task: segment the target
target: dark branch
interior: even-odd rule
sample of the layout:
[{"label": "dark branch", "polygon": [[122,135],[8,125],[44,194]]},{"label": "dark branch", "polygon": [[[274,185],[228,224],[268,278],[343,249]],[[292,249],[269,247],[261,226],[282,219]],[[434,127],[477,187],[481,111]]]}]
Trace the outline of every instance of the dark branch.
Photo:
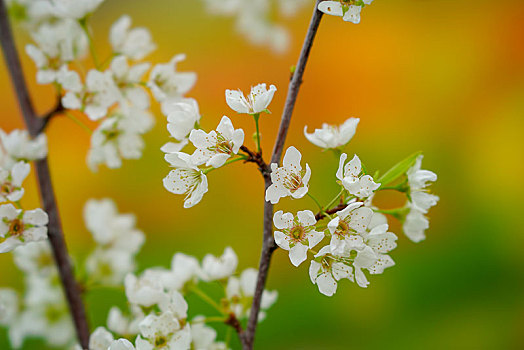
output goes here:
[{"label": "dark branch", "polygon": [[264,178],[269,177],[270,173],[270,169],[269,166],[264,160],[261,153],[257,153],[250,150],[250,149],[243,145],[240,149],[245,153],[249,156],[248,157],[245,161],[246,162],[252,162],[258,165],[259,170]]},{"label": "dark branch", "polygon": [[229,326],[233,327],[240,337],[243,333],[243,329],[242,326],[240,322],[234,313],[230,313],[228,316],[228,317],[224,323]]},{"label": "dark branch", "polygon": [[[317,0],[305,39],[296,68],[289,85],[284,109],[278,134],[275,143],[271,159],[271,163],[279,163],[282,153],[294,108],[311,48],[323,14],[317,10],[318,4],[321,0]],[[250,314],[246,329],[241,336],[242,345],[244,350],[248,350],[253,349],[255,333],[259,315],[262,296],[266,283],[269,268],[272,255],[277,246],[273,238],[273,206],[270,202],[264,201],[263,230],[263,238],[257,283]],[[269,169],[267,169],[267,174],[264,178],[265,182],[265,190],[271,185],[269,173]]]},{"label": "dark branch", "polygon": [[52,118],[66,110],[62,104],[60,96],[59,96],[56,104],[54,108],[38,119],[38,120],[40,124],[38,128],[38,134],[44,132],[48,124]]},{"label": "dark branch", "polygon": [[[49,218],[48,229],[48,235],[62,284],[75,326],[79,342],[83,349],[87,349],[89,340],[89,330],[84,308],[79,289],[73,274],[73,270],[67,250],[54,193],[47,158],[45,158],[36,162],[36,169],[39,187],[44,209],[48,214]],[[0,39],[5,60],[11,77],[26,126],[31,136],[36,137],[51,117],[41,119],[36,116],[24,78],[22,69],[9,23],[6,5],[4,0],[0,0]]]},{"label": "dark branch", "polygon": [[340,204],[335,207],[331,209],[329,209],[323,212],[320,212],[315,215],[315,219],[318,221],[326,217],[325,213],[330,214],[328,215],[334,214],[339,211],[342,210],[348,206],[348,204]]}]

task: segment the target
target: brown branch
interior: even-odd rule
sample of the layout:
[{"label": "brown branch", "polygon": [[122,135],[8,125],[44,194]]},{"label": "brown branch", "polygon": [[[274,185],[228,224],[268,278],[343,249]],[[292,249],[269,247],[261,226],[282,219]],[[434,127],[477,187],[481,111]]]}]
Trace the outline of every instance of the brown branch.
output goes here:
[{"label": "brown branch", "polygon": [[[40,193],[43,202],[43,206],[49,217],[48,230],[48,236],[62,284],[74,323],[79,342],[83,349],[87,349],[89,340],[89,330],[84,307],[77,283],[74,277],[72,267],[64,239],[59,215],[50,174],[47,158],[35,161]],[[4,56],[17,96],[19,105],[28,130],[32,137],[36,137],[50,118],[38,118],[34,110],[24,78],[22,69],[9,23],[7,8],[4,0],[0,0],[0,39]]]},{"label": "brown branch", "polygon": [[326,217],[326,213],[330,215],[342,210],[348,206],[348,204],[344,204],[342,203],[331,209],[326,210],[322,212],[320,212],[315,215],[315,219],[318,221]]},{"label": "brown branch", "polygon": [[[305,39],[303,45],[296,68],[289,85],[284,109],[278,134],[275,143],[271,159],[271,163],[279,163],[281,158],[282,153],[294,108],[311,48],[322,17],[322,12],[317,10],[318,4],[321,0],[317,0]],[[242,345],[244,350],[253,350],[254,340],[262,296],[265,287],[272,254],[277,247],[273,237],[273,225],[272,221],[273,213],[273,205],[265,200],[264,205],[262,250],[260,259],[258,277],[249,318],[246,329],[241,336]],[[269,172],[264,176],[265,186],[266,190],[271,184]]]},{"label": "brown branch", "polygon": [[66,110],[62,104],[60,96],[58,96],[58,98],[54,108],[53,108],[48,112],[44,115],[38,119],[40,123],[38,127],[37,134],[44,132],[48,124],[52,118]]},{"label": "brown branch", "polygon": [[254,152],[250,150],[250,149],[243,145],[240,149],[245,153],[249,156],[248,157],[244,162],[252,162],[258,165],[258,168],[264,178],[269,177],[270,173],[270,169],[269,166],[264,160],[261,153],[259,152]]},{"label": "brown branch", "polygon": [[242,335],[244,331],[240,322],[234,313],[230,313],[228,316],[228,318],[224,322],[225,324],[230,326],[233,327],[240,337]]}]

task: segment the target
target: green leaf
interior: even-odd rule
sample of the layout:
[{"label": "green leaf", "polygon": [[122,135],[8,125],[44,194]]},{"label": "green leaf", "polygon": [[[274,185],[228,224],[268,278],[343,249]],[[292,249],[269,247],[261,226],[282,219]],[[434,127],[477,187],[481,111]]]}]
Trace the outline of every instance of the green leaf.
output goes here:
[{"label": "green leaf", "polygon": [[377,180],[375,180],[383,186],[387,185],[396,180],[401,176],[406,173],[409,168],[413,166],[417,158],[421,153],[420,151],[409,156],[392,167]]}]

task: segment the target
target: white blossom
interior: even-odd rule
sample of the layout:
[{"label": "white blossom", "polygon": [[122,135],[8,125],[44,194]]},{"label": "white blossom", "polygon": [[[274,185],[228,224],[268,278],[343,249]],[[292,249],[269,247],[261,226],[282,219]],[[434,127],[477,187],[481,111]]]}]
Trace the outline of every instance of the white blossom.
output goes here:
[{"label": "white blossom", "polygon": [[425,239],[425,231],[429,226],[429,221],[425,216],[430,208],[437,204],[439,197],[430,193],[427,187],[429,183],[437,180],[437,175],[431,171],[421,169],[422,155],[420,155],[413,166],[406,173],[408,180],[410,200],[407,204],[409,211],[404,220],[403,226],[403,230],[407,237],[414,242],[419,242]]},{"label": "white blossom", "polygon": [[272,183],[266,191],[265,199],[273,204],[279,203],[280,198],[291,196],[296,199],[301,198],[308,192],[308,183],[311,176],[311,170],[307,162],[305,171],[300,164],[302,155],[295,147],[292,146],[287,149],[283,159],[283,166],[279,168],[276,163],[271,163],[271,177]]},{"label": "white blossom", "polygon": [[0,202],[10,201],[15,202],[20,200],[24,194],[24,190],[22,186],[22,183],[30,172],[30,164],[23,162],[17,162],[10,171],[0,168]]},{"label": "white blossom", "polygon": [[227,103],[230,108],[239,113],[256,114],[263,112],[266,110],[273,98],[274,93],[277,89],[274,85],[270,85],[269,90],[267,88],[265,83],[261,83],[251,88],[251,91],[247,98],[244,95],[241,90],[226,90],[225,94]]},{"label": "white blossom", "polygon": [[142,155],[143,150],[145,146],[142,135],[153,127],[154,120],[149,111],[129,106],[130,107],[118,109],[112,112],[110,116],[104,120],[93,133],[91,137],[91,147],[88,152],[87,159],[87,163],[92,171],[97,171],[99,165],[104,164],[108,167],[114,169],[122,166],[122,159],[139,159]]},{"label": "white blossom", "polygon": [[360,119],[356,118],[348,118],[342,125],[338,126],[329,125],[323,122],[321,129],[317,129],[312,133],[307,133],[307,126],[304,127],[304,134],[310,142],[319,147],[327,149],[334,149],[345,146],[353,137]]},{"label": "white blossom", "polygon": [[107,350],[135,350],[135,348],[132,343],[127,340],[128,339],[121,339],[115,340],[112,342]]},{"label": "white blossom", "polygon": [[[249,268],[242,272],[239,278],[233,276],[228,279],[226,290],[226,294],[229,304],[230,310],[239,318],[249,317],[250,309],[256,288],[258,273],[257,269]],[[261,309],[259,316],[259,320],[263,320],[265,317],[265,311],[275,303],[278,297],[278,291],[263,291],[260,307]]]},{"label": "white blossom", "polygon": [[206,175],[195,165],[192,163],[190,155],[180,152],[173,153],[165,154],[165,158],[174,168],[163,180],[164,187],[169,191],[175,194],[185,194],[184,208],[189,208],[199,203],[204,195],[208,190],[208,184]]},{"label": "white blossom", "polygon": [[15,290],[4,288],[0,288],[0,325],[8,325],[14,320],[18,313],[18,296]]},{"label": "white blossom", "polygon": [[54,7],[54,11],[57,16],[64,18],[70,18],[79,20],[84,18],[88,15],[94,12],[96,9],[104,0],[50,0]]},{"label": "white blossom", "polygon": [[369,233],[363,233],[364,243],[373,250],[377,259],[374,265],[368,268],[368,271],[372,274],[383,274],[384,269],[395,265],[393,259],[387,254],[396,247],[396,243],[397,237],[394,233],[388,232],[388,224],[382,224],[371,229]]},{"label": "white blossom", "polygon": [[[325,14],[342,17],[344,21],[349,22],[356,24],[360,23],[360,14],[363,6],[353,4],[345,0],[340,0],[338,1],[324,1],[320,2],[318,6],[318,10],[324,12]],[[363,0],[362,3],[369,5],[374,0]]]},{"label": "white blossom", "polygon": [[238,257],[231,247],[226,247],[222,255],[218,258],[211,254],[207,254],[204,258],[202,262],[202,270],[203,278],[207,281],[219,280],[227,278],[231,276],[236,270],[238,263]]},{"label": "white blossom", "polygon": [[187,137],[195,127],[195,124],[199,122],[201,118],[197,101],[190,98],[186,98],[173,101],[167,101],[162,104],[162,111],[167,117],[168,123],[167,128],[171,136],[184,145],[187,143]]},{"label": "white blossom", "polygon": [[142,109],[146,109],[149,108],[150,103],[148,94],[140,84],[144,75],[150,67],[150,64],[146,62],[137,64],[130,66],[127,60],[126,56],[120,56],[122,55],[116,57],[111,61],[110,70],[114,81],[116,85],[120,90],[120,92],[128,104],[135,106]]},{"label": "white blossom", "polygon": [[150,74],[149,79],[148,86],[151,90],[155,99],[159,102],[163,102],[170,98],[182,98],[184,94],[188,92],[194,85],[196,81],[196,74],[193,72],[176,72],[176,64],[185,59],[185,54],[180,54],[174,56],[168,64],[158,64],[154,66]]},{"label": "white blossom", "polygon": [[283,211],[277,211],[273,218],[274,224],[277,229],[274,233],[275,241],[279,247],[289,251],[289,256],[290,260],[294,266],[298,266],[307,259],[307,251],[317,245],[324,237],[324,233],[315,231],[316,218],[314,214],[308,209],[303,211],[298,211],[296,218],[290,213],[283,213]]},{"label": "white blossom", "polygon": [[148,29],[140,27],[131,29],[131,18],[127,15],[123,15],[111,26],[110,33],[110,43],[115,54],[122,54],[134,60],[141,60],[155,49],[156,45],[152,41],[151,35]]},{"label": "white blossom", "polygon": [[123,335],[135,335],[139,333],[138,325],[145,317],[144,313],[140,307],[136,305],[130,305],[131,313],[129,317],[123,314],[121,310],[117,307],[112,307],[109,311],[107,319],[107,325],[108,329],[118,334]]},{"label": "white blossom", "polygon": [[30,242],[19,247],[13,251],[13,255],[14,261],[17,267],[28,275],[35,274],[42,276],[46,276],[50,277],[56,275],[57,270],[52,251],[48,240],[36,242]]},{"label": "white blossom", "polygon": [[352,267],[340,261],[330,254],[330,246],[325,246],[315,255],[315,259],[311,261],[309,272],[310,278],[312,283],[317,285],[321,293],[327,296],[332,296],[337,290],[338,281],[345,278],[352,279]]},{"label": "white blossom", "polygon": [[196,316],[191,323],[191,332],[192,340],[191,349],[198,350],[225,350],[227,349],[226,345],[222,342],[217,342],[216,340],[217,334],[216,330],[210,327],[205,324],[205,317],[201,316]]},{"label": "white blossom", "polygon": [[110,107],[121,99],[121,94],[113,79],[111,71],[101,72],[93,68],[87,73],[85,86],[75,86],[75,89],[71,89],[66,93],[62,99],[62,103],[65,108],[76,110],[80,110],[86,114],[91,120],[97,120],[106,116]]},{"label": "white blossom", "polygon": [[3,169],[10,170],[17,162],[22,161],[26,162],[41,159],[47,157],[47,139],[45,134],[41,134],[34,139],[31,139],[27,130],[23,130],[17,129],[12,131],[8,134],[0,129],[0,165]]},{"label": "white blossom", "polygon": [[26,45],[25,51],[34,62],[38,69],[36,79],[39,84],[48,84],[57,81],[58,77],[58,72],[61,66],[81,57],[87,52],[88,42],[87,37],[78,23],[73,20],[61,20],[42,24],[36,30],[31,32],[31,34],[36,45],[30,44]]},{"label": "white blossom", "polygon": [[164,290],[161,282],[155,273],[147,269],[139,278],[132,274],[127,275],[124,282],[126,295],[129,302],[133,304],[148,307],[158,304],[164,303],[168,297]]},{"label": "white blossom", "polygon": [[107,330],[103,327],[99,327],[94,330],[90,336],[89,343],[89,350],[106,350],[110,347],[114,340],[113,335]]},{"label": "white blossom", "polygon": [[11,204],[5,204],[0,206],[0,253],[6,253],[23,244],[28,242],[45,240],[47,236],[47,228],[48,218],[47,213],[40,209],[24,211],[21,209],[17,209]]},{"label": "white blossom", "polygon": [[349,191],[349,193],[358,197],[363,198],[371,196],[375,190],[379,188],[380,184],[375,183],[373,179],[370,175],[361,175],[362,171],[361,161],[358,156],[355,155],[352,160],[345,164],[344,164],[347,158],[347,154],[343,153],[340,158],[339,167],[337,171],[336,176],[341,182],[344,188]]},{"label": "white blossom", "polygon": [[137,337],[136,344],[137,350],[151,350],[161,348],[172,350],[187,350],[190,348],[191,338],[191,331],[189,323],[187,323],[185,319],[178,319],[171,311],[161,313],[160,315],[148,315],[140,324],[141,336]]},{"label": "white blossom", "polygon": [[331,234],[331,238],[330,245],[331,253],[340,254],[347,248],[360,249],[364,247],[363,238],[359,235],[365,232],[370,222],[373,215],[373,211],[370,208],[364,207],[362,202],[355,202],[350,204],[345,208],[337,212],[335,217],[328,223],[328,228]]},{"label": "white blossom", "polygon": [[237,154],[244,141],[244,131],[241,129],[234,129],[232,122],[227,116],[223,116],[216,130],[207,133],[202,130],[192,130],[189,139],[197,149],[191,157],[192,163],[199,165],[205,164],[207,166],[211,166],[215,168],[221,167],[232,155]]}]

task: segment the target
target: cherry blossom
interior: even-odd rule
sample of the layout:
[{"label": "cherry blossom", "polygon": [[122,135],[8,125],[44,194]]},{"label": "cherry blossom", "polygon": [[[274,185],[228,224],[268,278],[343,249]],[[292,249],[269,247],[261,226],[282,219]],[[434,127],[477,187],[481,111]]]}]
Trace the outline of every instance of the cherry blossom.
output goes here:
[{"label": "cherry blossom", "polygon": [[279,203],[280,198],[290,196],[296,199],[304,197],[308,191],[308,183],[311,176],[311,170],[307,162],[305,171],[300,164],[302,155],[295,147],[292,146],[287,149],[283,159],[283,166],[279,168],[276,163],[271,163],[271,177],[272,183],[267,189],[265,199],[273,204]]},{"label": "cherry blossom", "polygon": [[277,89],[274,85],[270,85],[269,89],[267,89],[266,84],[263,83],[251,88],[251,91],[247,98],[244,95],[241,90],[226,90],[225,94],[227,103],[230,108],[239,113],[256,114],[266,111],[273,98],[274,93]]},{"label": "cherry blossom", "polygon": [[348,118],[342,125],[338,126],[329,125],[323,122],[321,129],[317,129],[312,133],[307,133],[307,126],[304,127],[304,134],[310,142],[319,147],[327,149],[334,149],[345,146],[353,137],[360,119],[356,118]]},{"label": "cherry blossom", "polygon": [[355,155],[352,160],[345,164],[348,155],[344,153],[340,156],[339,167],[336,176],[341,182],[344,188],[351,194],[361,198],[369,197],[374,191],[380,187],[380,184],[375,183],[373,179],[370,175],[361,175],[362,171],[361,160]]},{"label": "cherry blossom", "polygon": [[170,172],[163,180],[164,187],[170,192],[177,194],[185,194],[184,208],[188,208],[192,207],[200,202],[203,196],[208,190],[208,184],[206,175],[191,161],[190,155],[180,152],[166,154],[165,158],[175,169],[170,171]]}]

